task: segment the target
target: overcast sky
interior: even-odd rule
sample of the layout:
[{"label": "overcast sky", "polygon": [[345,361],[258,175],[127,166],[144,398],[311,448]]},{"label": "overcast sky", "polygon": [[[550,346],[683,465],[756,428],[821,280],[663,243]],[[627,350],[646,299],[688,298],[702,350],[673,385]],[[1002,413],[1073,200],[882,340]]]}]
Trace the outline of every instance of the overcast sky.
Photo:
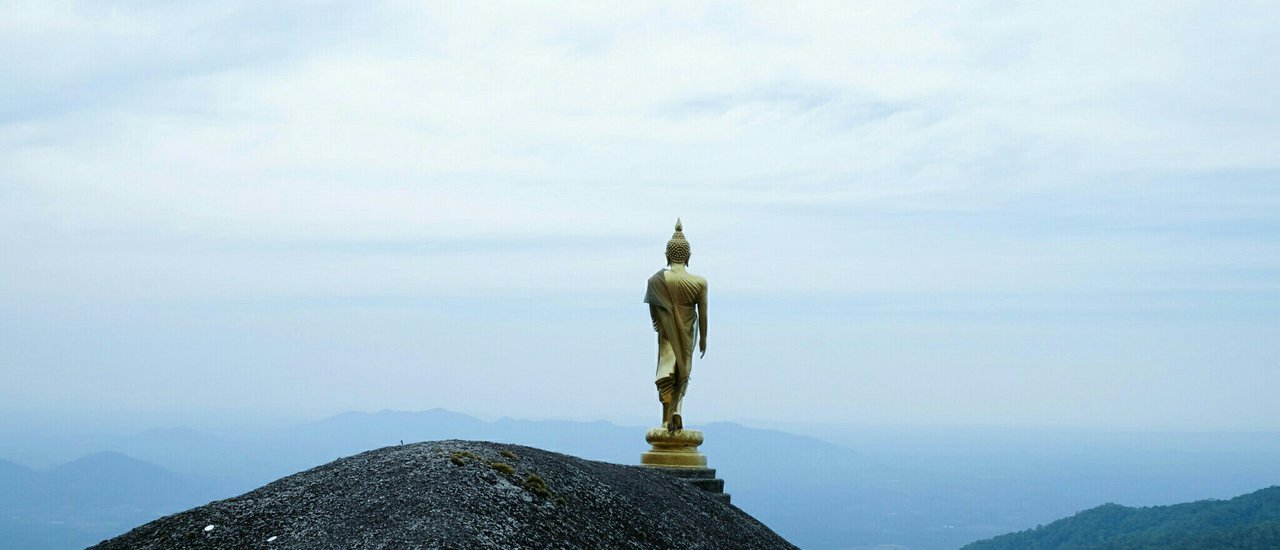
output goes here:
[{"label": "overcast sky", "polygon": [[652,379],[656,352],[642,293],[679,215],[694,250],[690,268],[711,280],[709,352],[696,364],[686,406],[689,422],[759,418],[796,422],[1025,425],[1181,429],[1280,429],[1280,19],[1280,2],[1084,2],[582,3],[394,2],[39,2],[0,2],[0,408],[46,411],[277,411],[317,415],[349,410],[448,408],[490,416],[659,419]]}]

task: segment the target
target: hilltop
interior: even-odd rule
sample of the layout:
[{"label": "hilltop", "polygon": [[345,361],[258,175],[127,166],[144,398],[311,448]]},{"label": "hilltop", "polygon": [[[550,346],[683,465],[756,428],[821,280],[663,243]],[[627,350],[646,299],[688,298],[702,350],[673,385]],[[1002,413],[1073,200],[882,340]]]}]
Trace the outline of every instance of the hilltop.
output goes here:
[{"label": "hilltop", "polygon": [[101,550],[121,549],[288,548],[353,548],[433,547],[452,548],[795,548],[752,517],[671,476],[644,468],[591,461],[524,446],[468,441],[450,440],[387,447],[344,458],[279,480],[235,498],[218,501],[160,519],[92,547]]}]

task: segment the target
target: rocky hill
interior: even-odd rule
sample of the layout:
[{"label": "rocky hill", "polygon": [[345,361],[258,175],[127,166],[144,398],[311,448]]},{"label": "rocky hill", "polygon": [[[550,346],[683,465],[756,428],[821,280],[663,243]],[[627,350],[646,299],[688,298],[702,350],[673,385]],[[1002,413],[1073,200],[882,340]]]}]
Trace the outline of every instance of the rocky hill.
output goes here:
[{"label": "rocky hill", "polygon": [[219,501],[154,521],[93,547],[97,549],[314,548],[374,549],[379,548],[795,548],[754,518],[673,477],[643,468],[590,461],[528,447],[482,442],[450,440],[388,447],[348,457],[282,479],[235,498]]}]

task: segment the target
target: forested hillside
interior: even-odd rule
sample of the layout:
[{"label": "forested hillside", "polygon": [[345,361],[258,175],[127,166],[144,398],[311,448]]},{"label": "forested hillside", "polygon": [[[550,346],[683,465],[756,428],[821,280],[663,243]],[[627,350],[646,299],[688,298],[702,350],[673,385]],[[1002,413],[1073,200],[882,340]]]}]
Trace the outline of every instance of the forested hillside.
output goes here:
[{"label": "forested hillside", "polygon": [[1113,504],[1106,504],[1035,529],[1000,536],[968,545],[962,550],[1123,550],[1138,549],[1199,550],[1204,549],[1271,550],[1280,547],[1280,486],[1274,486],[1228,500],[1209,500],[1166,506],[1134,508]]}]

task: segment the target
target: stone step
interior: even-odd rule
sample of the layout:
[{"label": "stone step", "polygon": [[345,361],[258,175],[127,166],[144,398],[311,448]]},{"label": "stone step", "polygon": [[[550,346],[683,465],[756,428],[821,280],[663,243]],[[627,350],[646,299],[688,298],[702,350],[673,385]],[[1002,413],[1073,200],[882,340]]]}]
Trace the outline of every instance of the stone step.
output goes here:
[{"label": "stone step", "polygon": [[722,493],[724,488],[724,480],[720,479],[691,478],[686,480],[691,484],[705,491],[713,493]]},{"label": "stone step", "polygon": [[726,504],[730,504],[730,498],[728,494],[723,493],[725,481],[715,477],[716,470],[711,468],[677,467],[660,467],[646,466],[648,467],[682,479]]},{"label": "stone step", "polygon": [[654,467],[659,470],[674,476],[686,479],[693,479],[702,478],[706,479],[715,478],[716,470],[712,468],[668,467]]}]

